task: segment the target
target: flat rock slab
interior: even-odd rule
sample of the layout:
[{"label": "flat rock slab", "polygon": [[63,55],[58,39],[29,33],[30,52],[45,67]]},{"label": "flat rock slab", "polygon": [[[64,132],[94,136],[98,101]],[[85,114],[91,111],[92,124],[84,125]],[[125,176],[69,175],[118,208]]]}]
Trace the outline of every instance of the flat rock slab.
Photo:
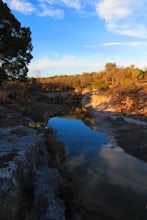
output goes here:
[{"label": "flat rock slab", "polygon": [[[49,219],[54,220],[65,220],[65,208],[63,202],[58,195],[58,188],[62,183],[62,179],[58,171],[59,170],[49,168],[48,164],[50,160],[50,156],[47,151],[45,141],[44,133],[38,131],[38,130],[30,128],[27,126],[29,119],[22,117],[21,113],[16,113],[15,111],[4,108],[0,105],[0,115],[2,123],[0,125],[0,220],[11,220],[13,219],[18,220],[22,219],[29,220],[40,220]],[[18,121],[20,123],[18,126]]]}]

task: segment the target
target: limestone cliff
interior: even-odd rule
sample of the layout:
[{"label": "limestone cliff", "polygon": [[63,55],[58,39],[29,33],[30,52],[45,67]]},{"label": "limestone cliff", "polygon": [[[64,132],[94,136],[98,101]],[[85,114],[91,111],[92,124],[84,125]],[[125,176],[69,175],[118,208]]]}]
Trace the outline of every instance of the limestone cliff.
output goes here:
[{"label": "limestone cliff", "polygon": [[1,119],[0,128],[0,204],[0,220],[8,220],[12,219],[19,220],[65,220],[65,209],[63,201],[59,198],[58,193],[59,186],[62,184],[62,179],[57,169],[49,168],[48,164],[50,160],[50,156],[47,151],[44,139],[44,134],[38,131],[27,126],[29,119],[24,117],[20,114],[0,106],[0,121]]},{"label": "limestone cliff", "polygon": [[116,92],[110,92],[99,91],[97,90],[87,94],[82,101],[83,104],[87,107],[93,107],[99,110],[100,111],[119,112],[129,114],[134,114],[147,115],[147,98],[146,96],[139,93],[137,94],[123,94]]}]

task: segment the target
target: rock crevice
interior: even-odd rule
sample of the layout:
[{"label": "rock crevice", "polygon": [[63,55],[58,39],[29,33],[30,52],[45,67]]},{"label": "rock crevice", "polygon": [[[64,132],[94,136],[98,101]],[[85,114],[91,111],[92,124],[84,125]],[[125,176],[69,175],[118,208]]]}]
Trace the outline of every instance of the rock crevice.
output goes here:
[{"label": "rock crevice", "polygon": [[[0,107],[0,113],[2,114],[6,113],[5,116],[6,126],[0,126],[0,203],[0,220],[8,220],[12,219],[19,220],[65,220],[65,207],[63,201],[59,197],[59,193],[58,191],[59,187],[62,183],[62,179],[57,169],[49,168],[50,155],[48,154],[45,143],[45,138],[43,133],[31,128],[27,127],[27,122],[23,119],[24,124],[19,125],[16,123],[18,125],[8,126],[11,125],[11,120],[15,121],[14,117],[19,118],[17,117],[23,118],[20,114],[18,115],[12,111],[11,113],[7,108]],[[14,114],[11,119],[10,114]]]}]

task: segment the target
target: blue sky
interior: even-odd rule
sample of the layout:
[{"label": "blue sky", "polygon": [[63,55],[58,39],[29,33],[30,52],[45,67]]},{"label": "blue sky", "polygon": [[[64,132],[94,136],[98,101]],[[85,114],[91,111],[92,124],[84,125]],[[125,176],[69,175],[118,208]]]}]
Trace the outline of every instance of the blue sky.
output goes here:
[{"label": "blue sky", "polygon": [[147,0],[64,0],[4,0],[12,11],[16,18],[21,22],[22,26],[30,26],[32,33],[32,43],[34,48],[32,53],[34,58],[32,60],[29,66],[29,76],[35,76],[39,73],[41,77],[45,76],[79,74],[86,72],[99,71],[104,69],[106,63],[110,62],[114,62],[119,66],[128,66],[132,64],[140,68],[147,68],[147,15],[146,11],[147,5]]}]

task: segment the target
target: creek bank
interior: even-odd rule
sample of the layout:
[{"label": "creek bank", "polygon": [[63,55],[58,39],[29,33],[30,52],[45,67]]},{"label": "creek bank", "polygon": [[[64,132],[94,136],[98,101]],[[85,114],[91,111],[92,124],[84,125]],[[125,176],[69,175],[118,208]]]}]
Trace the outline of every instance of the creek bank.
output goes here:
[{"label": "creek bank", "polygon": [[[122,147],[125,152],[130,154],[146,162],[147,162],[147,123],[143,116],[138,119],[127,116],[119,112],[100,111],[99,108],[89,107],[86,108],[89,113],[93,115],[94,119],[94,126],[100,131],[104,132],[108,134],[109,140],[108,144],[111,148],[116,147]],[[143,120],[138,120],[141,118]]]},{"label": "creek bank", "polygon": [[[78,167],[72,169],[69,162],[62,172],[63,172],[65,187],[62,192],[68,212],[67,213],[67,219],[71,220],[90,219],[127,219],[126,216],[129,218],[130,213],[133,212],[131,220],[136,216],[143,215],[143,220],[145,215],[145,209],[142,209],[140,215],[138,210],[135,212],[128,208],[134,206],[134,198],[131,193],[131,190],[127,192],[127,183],[123,190],[117,183],[113,186],[108,184],[109,180],[109,176],[105,184],[103,180],[101,185],[101,176],[105,175],[101,169],[101,167],[94,164],[91,170],[88,166],[88,172],[84,171],[84,166]],[[133,181],[137,186],[138,182],[132,176],[129,162],[127,163],[127,159],[132,160],[145,164],[141,161],[147,162],[147,122],[142,120],[127,116],[122,113],[118,112],[101,111],[100,112],[98,108],[88,107],[87,110],[90,115],[93,115],[94,124],[92,126],[99,131],[107,133],[108,137],[108,142],[103,146],[104,152],[108,152],[108,159],[110,156],[110,161],[110,165],[115,167],[113,171],[110,170],[110,180],[113,175],[117,169],[117,165],[121,167],[123,161],[125,166],[122,166],[122,170],[119,170],[118,174],[118,178],[123,186],[123,178],[121,172],[124,174],[124,179],[128,175],[126,171],[130,170],[129,171],[130,185]],[[77,164],[80,164],[84,156],[77,158]],[[123,159],[126,157],[126,160],[121,160],[121,154],[125,155]],[[127,155],[124,151],[136,157],[136,158]],[[116,158],[112,156],[115,151],[119,153],[116,153]],[[129,206],[127,202],[127,197],[130,202],[130,206]],[[142,182],[146,181],[146,174]],[[136,207],[139,209],[140,201]],[[126,213],[124,213],[125,207],[126,205]],[[138,157],[142,161],[137,160]],[[135,167],[135,171],[139,168]],[[107,197],[105,202],[104,197]],[[96,181],[95,185],[92,184]],[[95,205],[99,203],[99,206]],[[88,176],[86,180],[86,175]],[[139,183],[140,186],[141,179]],[[99,217],[96,215],[99,214]],[[97,213],[99,209],[99,213]],[[107,165],[107,159],[106,162]]]},{"label": "creek bank", "polygon": [[[49,216],[49,219],[65,219],[65,208],[63,202],[60,198],[58,189],[64,183],[59,173],[55,167],[54,160],[55,158],[60,168],[60,155],[58,153],[58,147],[56,148],[55,153],[53,151],[54,141],[51,141],[50,137],[45,138],[44,132],[40,132],[35,129],[28,128],[28,122],[34,127],[37,124],[26,117],[22,117],[21,113],[18,113],[5,108],[1,108],[1,128],[5,130],[5,133],[1,132],[1,141],[5,139],[8,136],[4,143],[9,144],[9,146],[16,145],[16,140],[18,137],[20,146],[16,149],[14,148],[12,152],[6,149],[6,152],[2,154],[1,164],[2,168],[1,173],[4,181],[1,182],[1,188],[2,192],[1,197],[4,202],[5,206],[0,206],[4,209],[1,210],[1,219],[12,219],[39,220],[46,219],[46,216]],[[88,106],[86,106],[89,113],[94,116],[95,125],[97,129],[108,134],[109,138],[109,143],[107,143],[107,147],[112,148],[120,146],[127,152],[147,162],[147,157],[146,148],[144,144],[147,143],[146,138],[146,124],[135,123],[125,118],[123,114],[119,112],[103,112],[97,107],[91,108],[89,104]],[[46,98],[43,103],[40,99],[35,99],[31,102],[25,103],[25,108],[22,112],[31,117],[36,121],[43,121],[58,114],[63,114],[64,110],[63,104],[56,102],[53,104],[47,102],[48,98]],[[65,175],[68,180],[66,184],[66,188],[64,192],[63,198],[67,196],[69,204],[72,197],[73,192],[69,193],[72,184],[69,179],[71,178],[70,174],[65,169]],[[8,177],[10,176],[11,187],[5,188],[7,185],[7,173],[6,171],[8,166]],[[10,215],[6,218],[2,217],[8,214],[8,207],[11,208]],[[141,137],[142,139],[142,147],[137,146]],[[74,219],[81,218],[75,213]],[[141,132],[141,136],[138,136],[138,128]],[[137,139],[132,142],[135,133]],[[37,141],[35,145],[31,145],[35,140]],[[22,140],[23,140],[25,145],[21,146]],[[13,207],[12,205],[12,201],[16,201]],[[28,148],[24,147],[29,146],[30,151],[27,152]],[[24,171],[20,172],[19,166]],[[31,144],[28,140],[32,138]],[[18,155],[23,155],[24,160],[20,156]],[[34,155],[32,158],[31,156],[33,151]],[[21,161],[26,162],[21,165]],[[15,150],[17,150],[17,155],[15,154]],[[39,177],[40,181],[38,183],[37,181]],[[140,153],[137,152],[139,148]],[[134,129],[132,133],[130,131]],[[48,147],[48,153],[46,150]],[[22,179],[26,181],[21,181]],[[50,169],[48,166],[49,163]]]},{"label": "creek bank", "polygon": [[9,109],[0,105],[0,121],[1,119],[0,128],[0,198],[1,202],[0,209],[0,220],[8,220],[12,219],[19,220],[65,220],[65,208],[63,200],[59,197],[59,187],[63,184],[63,180],[57,168],[49,167],[51,157],[47,150],[48,146],[46,140],[48,135],[48,131],[43,132],[42,128],[34,129],[28,127],[29,123],[34,124],[36,123],[27,117],[23,117],[21,113]]},{"label": "creek bank", "polygon": [[23,99],[17,100],[11,97],[9,97],[9,101],[8,99],[4,106],[10,107],[15,110],[21,112],[22,112],[22,114],[27,116],[37,122],[39,121],[42,122],[42,121],[47,122],[47,120],[51,117],[58,115],[62,115],[66,113],[70,109],[80,104],[82,98],[81,94],[73,92],[49,92],[35,91],[35,90],[30,92],[28,100],[21,100]]},{"label": "creek bank", "polygon": [[141,92],[142,91],[138,91],[138,93],[124,93],[126,94],[116,91],[104,91],[96,90],[86,94],[83,99],[82,102],[85,106],[86,107],[92,107],[100,111],[107,112],[118,112],[127,115],[134,115],[134,117],[139,117],[139,115],[141,119],[146,120],[147,112],[147,98],[146,94]]},{"label": "creek bank", "polygon": [[[71,121],[68,117],[64,120],[57,117],[50,120],[48,124],[55,129],[59,138],[64,142],[67,147],[68,157],[65,163],[67,170],[67,174],[65,167],[63,172],[64,178],[65,188],[62,192],[65,203],[68,210],[67,217],[69,220],[86,219],[128,219],[134,219],[136,215],[140,219],[144,219],[145,213],[146,212],[144,208],[146,203],[144,199],[147,193],[145,184],[147,180],[146,171],[147,165],[138,159],[127,154],[120,148],[112,131],[112,123],[117,124],[123,124],[123,121],[134,123],[134,125],[140,125],[144,126],[147,124],[142,122],[128,118],[121,119],[120,114],[110,115],[110,113],[105,114],[105,120],[107,121],[107,125],[103,125],[104,121],[104,113],[99,114],[98,126],[100,124],[100,128],[106,130],[109,135],[109,141],[99,149],[97,141],[95,147],[90,143],[91,148],[88,152],[85,141],[87,136],[85,131],[82,138],[79,131],[79,134],[73,132],[69,132],[73,126],[73,131],[78,129],[71,123],[66,127],[66,121]],[[79,152],[83,145],[83,141],[84,143],[83,151]],[[72,155],[72,145],[75,152]],[[140,189],[143,196],[139,195]],[[73,137],[74,133],[77,138]],[[61,133],[65,133],[65,135],[61,135]],[[67,133],[67,139],[65,138]],[[102,123],[103,127],[101,127]]]}]

